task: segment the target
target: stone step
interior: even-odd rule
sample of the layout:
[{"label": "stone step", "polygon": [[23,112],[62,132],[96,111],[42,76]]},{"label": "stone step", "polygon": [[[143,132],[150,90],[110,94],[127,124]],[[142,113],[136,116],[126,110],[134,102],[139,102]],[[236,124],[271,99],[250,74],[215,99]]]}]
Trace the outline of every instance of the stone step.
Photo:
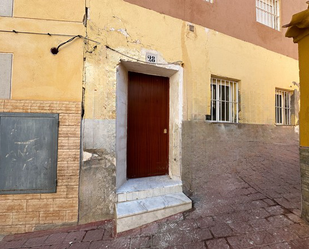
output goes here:
[{"label": "stone step", "polygon": [[188,210],[192,208],[192,203],[190,199],[184,194],[181,192],[177,192],[179,193],[168,194],[152,197],[130,201],[117,203],[116,206],[116,211],[117,233],[123,232],[146,224],[154,221],[159,220],[178,213]]},{"label": "stone step", "polygon": [[130,179],[118,189],[116,193],[117,195],[117,203],[142,199],[146,198],[155,197],[162,195],[177,193],[182,192],[182,183],[180,180],[176,180],[172,179],[168,176],[160,176],[156,177],[150,177],[144,178]]}]

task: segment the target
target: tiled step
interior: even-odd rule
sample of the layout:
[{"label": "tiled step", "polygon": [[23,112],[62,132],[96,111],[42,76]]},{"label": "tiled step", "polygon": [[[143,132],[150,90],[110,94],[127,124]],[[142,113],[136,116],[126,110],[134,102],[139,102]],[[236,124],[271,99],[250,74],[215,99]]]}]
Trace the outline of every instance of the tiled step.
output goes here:
[{"label": "tiled step", "polygon": [[182,192],[182,183],[180,180],[176,180],[172,179],[168,176],[160,176],[158,177],[153,177],[133,179],[129,180],[117,190],[117,199],[118,203],[123,202],[137,200],[146,198],[155,197],[162,195],[177,193]]},{"label": "tiled step", "polygon": [[190,199],[185,195],[181,192],[177,192],[179,193],[168,194],[152,197],[130,201],[122,202],[116,204],[116,210],[117,232],[118,233],[132,229],[143,225],[166,217],[188,210],[192,208],[192,203]]}]

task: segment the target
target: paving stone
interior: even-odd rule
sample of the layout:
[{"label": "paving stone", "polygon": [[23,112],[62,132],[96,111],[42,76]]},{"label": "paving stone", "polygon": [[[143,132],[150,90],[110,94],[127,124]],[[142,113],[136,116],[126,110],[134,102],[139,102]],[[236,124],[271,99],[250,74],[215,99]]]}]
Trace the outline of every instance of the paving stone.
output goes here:
[{"label": "paving stone", "polygon": [[249,223],[252,227],[253,229],[257,231],[261,230],[265,230],[271,228],[272,226],[270,222],[269,222],[265,219],[256,219],[258,220],[253,220],[249,221]]},{"label": "paving stone", "polygon": [[126,238],[118,238],[113,240],[103,241],[95,241],[90,243],[89,249],[98,249],[113,248],[117,249],[119,248],[123,249],[130,248],[130,239],[125,237]]},{"label": "paving stone", "polygon": [[273,216],[266,219],[275,227],[281,227],[288,226],[294,223],[283,215],[279,215],[277,216]]},{"label": "paving stone", "polygon": [[196,222],[198,226],[198,227],[203,228],[207,228],[211,227],[215,225],[215,221],[213,217],[200,217],[200,218],[196,220]]},{"label": "paving stone", "polygon": [[157,232],[159,228],[158,223],[156,222],[153,223],[147,226],[141,228],[141,230],[140,234],[143,235],[151,235],[157,233]]},{"label": "paving stone", "polygon": [[269,214],[273,216],[278,215],[280,215],[286,213],[285,208],[284,210],[281,206],[277,205],[276,206],[266,207],[265,209]]},{"label": "paving stone", "polygon": [[150,247],[152,243],[151,238],[150,236],[141,236],[139,237],[135,237],[131,238],[131,249],[135,248],[139,248],[141,247],[145,248],[146,247]]},{"label": "paving stone", "polygon": [[178,230],[176,228],[174,232],[167,233],[163,233],[159,234],[153,236],[153,240],[152,242],[155,247],[163,248],[172,245],[182,245],[188,243],[190,243],[193,239],[192,234],[190,233],[185,232],[181,232]]},{"label": "paving stone", "polygon": [[253,230],[252,226],[248,225],[250,224],[246,222],[233,222],[228,224],[232,229],[233,231],[233,235],[244,234],[250,232],[254,231]]},{"label": "paving stone", "polygon": [[300,217],[292,213],[287,213],[289,214],[285,214],[286,217],[292,221],[296,223],[302,223],[303,221]]},{"label": "paving stone", "polygon": [[259,219],[265,218],[269,216],[269,213],[263,208],[256,208],[258,209],[253,209],[248,211],[249,217],[250,220]]},{"label": "paving stone", "polygon": [[86,231],[76,231],[72,232],[69,232],[63,241],[63,244],[69,244],[70,242],[81,241],[84,237],[86,233]]},{"label": "paving stone", "polygon": [[259,231],[257,232],[249,233],[247,234],[234,237],[231,237],[227,238],[230,245],[234,248],[240,249],[245,248],[250,248],[256,246],[268,245],[269,244],[274,243],[276,242],[274,237],[272,235],[265,231]]},{"label": "paving stone", "polygon": [[186,249],[194,249],[192,248],[197,249],[206,249],[205,243],[203,242],[191,242],[193,243],[188,243],[183,245],[183,248]]},{"label": "paving stone", "polygon": [[19,248],[23,246],[25,244],[26,240],[27,239],[23,239],[21,240],[5,241],[0,242],[0,247],[1,249],[3,248],[7,249],[8,248]]},{"label": "paving stone", "polygon": [[49,245],[62,244],[62,243],[66,237],[67,237],[68,233],[55,233],[57,234],[52,234],[45,240],[44,244]]},{"label": "paving stone", "polygon": [[213,237],[209,229],[205,228],[200,228],[202,229],[197,229],[190,231],[188,232],[190,232],[192,236],[192,240],[197,241],[202,241],[207,240],[213,238]]},{"label": "paving stone", "polygon": [[299,238],[296,233],[295,233],[288,227],[282,227],[280,228],[276,228],[268,229],[267,232],[268,232],[274,237],[276,242],[286,242],[297,239]]},{"label": "paving stone", "polygon": [[38,246],[43,245],[45,241],[48,237],[49,236],[44,236],[42,237],[32,238],[27,240],[24,245],[25,247],[30,246]]},{"label": "paving stone", "polygon": [[210,229],[215,238],[217,238],[231,236],[233,235],[233,231],[232,230],[227,224],[221,223],[216,224],[213,228],[212,226]]},{"label": "paving stone", "polygon": [[223,239],[217,239],[209,240],[206,242],[207,246],[208,249],[230,249],[230,247],[227,242],[226,239],[222,238]]},{"label": "paving stone", "polygon": [[264,199],[262,200],[270,206],[272,206],[276,205],[276,201],[275,203],[273,200],[266,198],[268,199]]},{"label": "paving stone", "polygon": [[102,239],[103,238],[104,230],[102,229],[98,229],[100,230],[93,230],[87,231],[87,232],[83,240],[84,241],[97,241]]},{"label": "paving stone", "polygon": [[309,238],[309,226],[306,225],[294,224],[288,227],[289,230],[294,233],[301,238]]},{"label": "paving stone", "polygon": [[88,249],[90,246],[90,242],[78,242],[80,243],[75,243],[71,245],[68,249]]}]

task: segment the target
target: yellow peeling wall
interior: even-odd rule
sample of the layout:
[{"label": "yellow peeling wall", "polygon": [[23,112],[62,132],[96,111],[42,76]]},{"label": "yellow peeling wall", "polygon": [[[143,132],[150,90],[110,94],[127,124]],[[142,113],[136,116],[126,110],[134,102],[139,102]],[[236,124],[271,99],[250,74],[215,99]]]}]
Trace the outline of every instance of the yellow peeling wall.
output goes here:
[{"label": "yellow peeling wall", "polygon": [[303,147],[309,147],[309,107],[309,76],[308,71],[309,59],[308,55],[309,51],[309,36],[306,36],[306,37],[302,39],[298,42],[299,48],[299,60],[300,76],[300,80],[301,84],[300,85],[301,91],[300,102],[301,100],[300,119],[300,146]]},{"label": "yellow peeling wall", "polygon": [[275,87],[282,88],[288,90],[294,90],[293,81],[299,82],[298,69],[298,64],[297,60],[272,52],[263,48],[196,25],[194,33],[189,31],[187,22],[167,16],[118,0],[111,1],[105,0],[89,0],[88,5],[90,12],[87,29],[87,33],[90,38],[100,41],[100,45],[94,50],[92,44],[87,45],[86,71],[86,119],[115,119],[116,102],[115,98],[116,88],[116,68],[121,59],[133,60],[125,56],[105,48],[106,45],[124,54],[137,59],[145,60],[145,51],[151,51],[158,54],[161,62],[169,62],[182,61],[184,69],[184,94],[183,103],[184,111],[183,115],[184,120],[205,119],[205,115],[210,113],[210,81],[211,75],[227,77],[240,81],[241,106],[240,119],[242,123],[275,124]]},{"label": "yellow peeling wall", "polygon": [[[81,101],[82,97],[83,53],[83,43],[82,39],[78,39],[62,47],[59,53],[56,55],[51,54],[50,49],[71,38],[71,36],[54,36],[26,34],[5,33],[0,32],[0,53],[13,53],[11,99],[40,100],[71,101]],[[83,0],[54,0],[50,1],[38,0],[14,0],[13,17],[0,17],[0,30],[4,30],[8,31],[13,30],[26,32],[45,33],[69,35],[85,35],[85,29],[83,22],[85,8],[85,4]]]}]

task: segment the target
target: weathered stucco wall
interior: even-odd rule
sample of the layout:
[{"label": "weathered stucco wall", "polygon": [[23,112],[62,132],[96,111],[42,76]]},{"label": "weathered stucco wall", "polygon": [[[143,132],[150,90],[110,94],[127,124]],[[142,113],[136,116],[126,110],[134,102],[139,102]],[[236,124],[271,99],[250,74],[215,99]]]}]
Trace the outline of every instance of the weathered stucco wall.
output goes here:
[{"label": "weathered stucco wall", "polygon": [[309,147],[309,100],[308,102],[309,96],[309,77],[308,70],[309,60],[308,56],[309,50],[309,36],[306,36],[306,37],[299,41],[298,46],[299,44],[299,62],[300,84],[300,89],[301,93],[300,98],[301,105],[300,112],[300,146],[307,147]]},{"label": "weathered stucco wall", "polygon": [[82,22],[85,12],[85,0],[67,0],[63,1],[55,0],[51,0],[47,1],[43,0],[14,0],[14,5],[13,16],[16,17],[21,18],[42,19],[75,22]]},{"label": "weathered stucco wall", "polygon": [[[210,75],[222,76],[240,80],[241,107],[240,122],[246,123],[269,124],[275,124],[275,87],[291,90],[298,89],[291,83],[299,81],[297,60],[273,52],[263,48],[197,25],[194,32],[189,31],[188,24],[184,21],[173,18],[118,0],[112,2],[91,0],[89,4],[90,14],[88,22],[87,32],[90,37],[98,40],[102,43],[92,52],[93,45],[89,43],[86,61],[86,83],[85,118],[94,120],[99,119],[115,119],[116,100],[115,96],[116,90],[116,68],[120,60],[128,58],[104,47],[106,45],[136,59],[145,60],[145,49],[158,54],[162,62],[172,62],[179,61],[183,62],[184,72],[184,119],[204,119],[206,114],[210,113]],[[104,15],[99,11],[104,8]]]},{"label": "weathered stucco wall", "polygon": [[[188,121],[183,123],[183,171],[182,175],[183,179],[185,192],[189,194],[193,191],[198,191],[197,187],[201,177],[200,172],[210,172],[202,174],[202,177],[212,176],[218,174],[224,174],[225,167],[228,172],[242,173],[237,170],[247,167],[242,167],[252,161],[261,162],[261,167],[263,167],[263,160],[269,160],[259,157],[260,153],[264,156],[278,160],[277,156],[272,154],[282,146],[286,147],[291,146],[295,147],[298,143],[298,133],[295,132],[294,127],[289,127],[266,125],[238,124],[215,124],[199,121]],[[267,169],[273,172],[277,169]],[[280,177],[280,172],[278,172],[278,177]],[[258,177],[257,173],[254,177]]]},{"label": "weathered stucco wall", "polygon": [[[64,5],[59,3],[59,1],[49,1],[47,5],[44,1],[36,1],[29,3],[29,1],[20,1],[16,0],[14,4],[13,18],[9,17],[0,17],[0,30],[10,31],[42,33],[46,35],[1,32],[0,39],[0,53],[13,53],[12,68],[12,75],[11,98],[16,99],[41,100],[74,101],[81,101],[82,97],[83,55],[83,39],[78,39],[60,48],[60,52],[54,56],[50,51],[51,47],[56,47],[63,42],[67,41],[72,36],[60,36],[63,35],[85,35],[85,29],[82,22],[84,13],[79,10],[85,8],[82,1],[74,2],[74,8],[68,8],[76,10],[75,14],[70,17],[67,12],[57,8]],[[67,18],[61,18],[62,13],[66,13]],[[72,5],[72,1],[60,1]],[[22,13],[30,11],[29,15],[23,15]],[[61,35],[54,35],[50,36],[46,33]],[[75,20],[78,16],[79,20]]]}]

